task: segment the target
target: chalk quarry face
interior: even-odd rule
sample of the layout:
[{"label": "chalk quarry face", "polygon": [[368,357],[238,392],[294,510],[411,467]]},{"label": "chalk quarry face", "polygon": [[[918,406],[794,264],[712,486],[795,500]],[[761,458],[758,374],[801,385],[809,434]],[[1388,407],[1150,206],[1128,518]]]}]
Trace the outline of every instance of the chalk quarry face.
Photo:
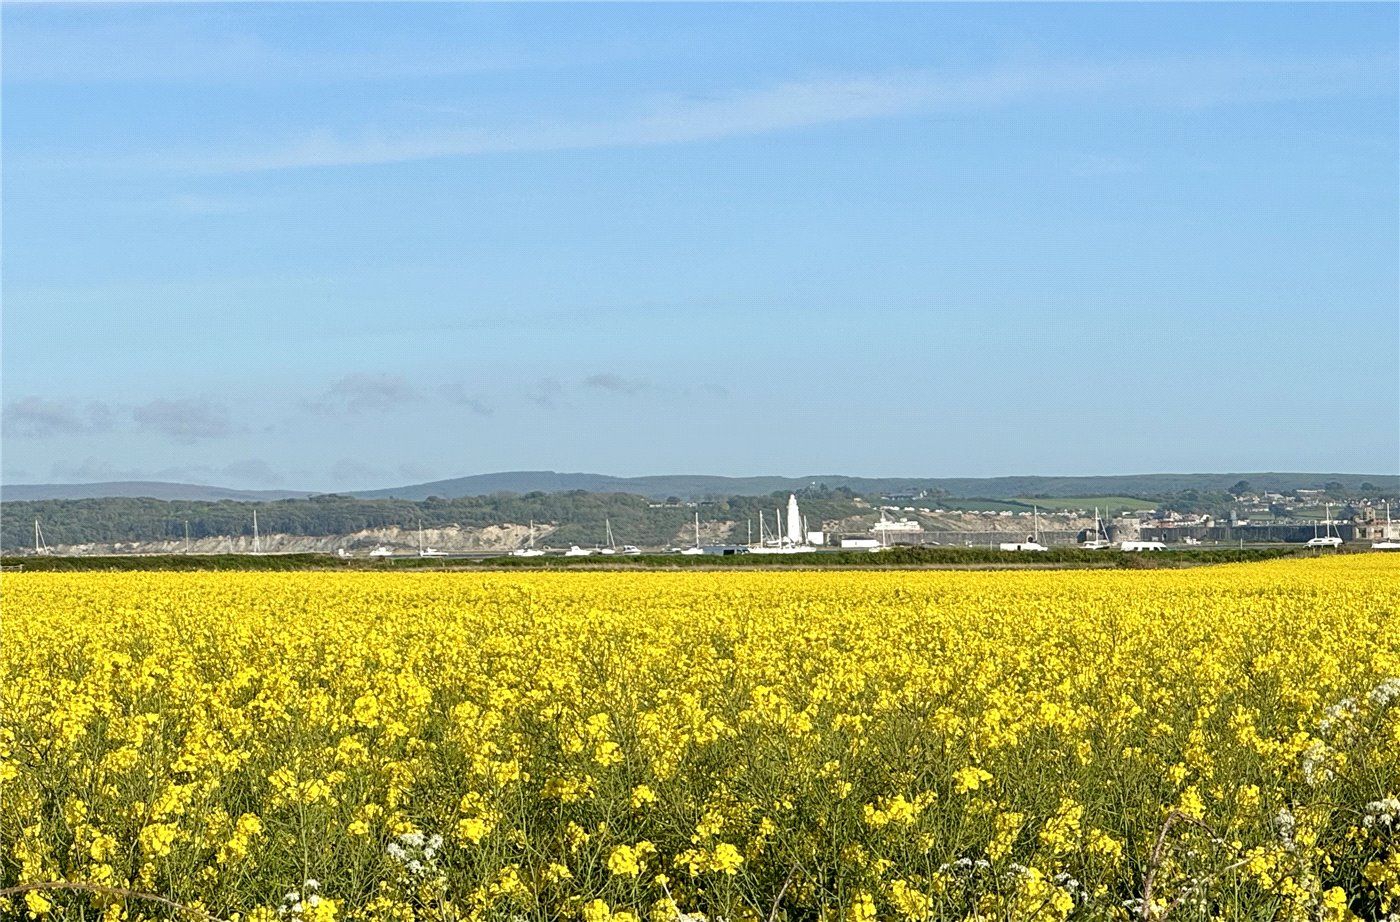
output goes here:
[{"label": "chalk quarry face", "polygon": [[[379,546],[410,555],[419,549],[418,529],[389,526],[340,535],[314,536],[261,533],[258,549],[265,553],[312,553],[335,554],[342,550],[353,555],[367,554]],[[509,523],[479,527],[447,526],[422,528],[422,545],[447,553],[491,551],[507,552],[530,543],[530,525]],[[154,541],[131,541],[53,546],[54,553],[80,555],[181,553],[187,551],[198,554],[253,553],[252,535],[240,536],[211,536],[192,540],[187,546],[183,538]],[[939,531],[963,536],[973,534],[1029,534],[1030,516],[1002,516],[955,512],[937,514],[905,511],[899,515],[921,525],[923,535],[935,539]],[[742,521],[701,519],[701,543],[714,544],[746,540],[747,524]],[[1080,531],[1093,528],[1093,517],[1041,513],[1040,527],[1044,532]],[[829,534],[871,534],[872,514],[824,523]],[[556,526],[536,522],[534,529],[535,546],[543,547],[558,543],[550,538],[557,530]],[[1136,538],[1136,519],[1113,520],[1119,538]],[[694,542],[694,525],[688,524],[669,539],[673,545],[688,546]],[[1131,525],[1131,533],[1121,530]]]}]

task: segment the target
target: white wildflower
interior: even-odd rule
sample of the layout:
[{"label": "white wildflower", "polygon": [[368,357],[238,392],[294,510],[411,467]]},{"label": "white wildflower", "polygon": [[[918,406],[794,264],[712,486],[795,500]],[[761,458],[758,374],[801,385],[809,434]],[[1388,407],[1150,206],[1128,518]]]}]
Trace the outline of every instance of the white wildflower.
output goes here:
[{"label": "white wildflower", "polygon": [[1323,719],[1319,723],[1319,732],[1324,736],[1330,736],[1339,724],[1344,724],[1359,713],[1359,709],[1355,700],[1351,698],[1347,698],[1325,710]]},{"label": "white wildflower", "polygon": [[1331,781],[1335,776],[1333,765],[1333,751],[1327,744],[1321,741],[1315,741],[1302,755],[1304,776],[1306,781],[1310,785]]},{"label": "white wildflower", "polygon": [[1144,917],[1150,919],[1162,918],[1167,910],[1167,906],[1154,900],[1144,914],[1144,904],[1142,898],[1130,898],[1122,902],[1123,908],[1127,910],[1131,917],[1136,918]]},{"label": "white wildflower", "polygon": [[1386,679],[1372,689],[1368,696],[1369,702],[1377,708],[1385,708],[1400,696],[1400,676]]},{"label": "white wildflower", "polygon": [[1087,904],[1089,900],[1089,895],[1078,880],[1066,872],[1059,872],[1053,876],[1053,882],[1068,895],[1077,902]]},{"label": "white wildflower", "polygon": [[1393,797],[1388,797],[1383,799],[1368,803],[1365,807],[1366,814],[1362,820],[1362,824],[1367,828],[1381,827],[1387,829],[1395,828],[1400,822],[1400,799]]},{"label": "white wildflower", "polygon": [[1286,851],[1293,851],[1295,847],[1294,834],[1296,823],[1295,818],[1285,805],[1279,810],[1274,822],[1276,832],[1281,843]]},{"label": "white wildflower", "polygon": [[284,895],[282,902],[277,911],[278,916],[290,922],[302,922],[303,914],[309,906],[312,910],[321,905],[322,899],[318,892],[320,888],[319,882],[314,879],[307,879],[300,889],[290,891]]},{"label": "white wildflower", "polygon": [[443,844],[442,836],[435,834],[429,838],[418,832],[401,834],[397,841],[389,843],[386,847],[387,854],[401,866],[408,877],[415,879],[429,879],[438,874],[437,855]]}]

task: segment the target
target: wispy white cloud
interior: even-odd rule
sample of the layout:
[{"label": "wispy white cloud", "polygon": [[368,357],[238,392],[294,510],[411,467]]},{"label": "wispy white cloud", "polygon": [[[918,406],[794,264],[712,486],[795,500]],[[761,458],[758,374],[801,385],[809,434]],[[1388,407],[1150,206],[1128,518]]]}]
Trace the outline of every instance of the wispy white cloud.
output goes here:
[{"label": "wispy white cloud", "polygon": [[342,377],[331,383],[319,398],[306,404],[307,408],[318,413],[346,412],[351,413],[387,412],[406,405],[418,403],[423,399],[416,389],[402,376],[390,374],[355,373]]},{"label": "wispy white cloud", "polygon": [[257,458],[251,458],[231,462],[216,471],[238,483],[248,483],[263,487],[271,487],[282,486],[287,480],[265,460]]},{"label": "wispy white cloud", "polygon": [[2,418],[4,434],[11,437],[41,439],[62,436],[89,435],[109,431],[113,425],[113,411],[107,404],[100,401],[90,401],[85,404],[30,395],[10,400],[4,405]]},{"label": "wispy white cloud", "polygon": [[228,407],[220,402],[204,398],[155,399],[132,410],[132,417],[140,432],[165,436],[183,444],[192,444],[199,441],[223,438],[233,433]]},{"label": "wispy white cloud", "polygon": [[330,52],[294,47],[268,39],[238,19],[214,8],[194,12],[187,8],[168,12],[154,5],[134,16],[129,9],[118,17],[104,16],[100,9],[79,17],[29,18],[7,9],[4,73],[6,82],[84,83],[173,81],[306,82],[350,81],[357,82],[438,77],[497,70],[517,65],[518,61],[496,51],[467,47],[449,35],[415,35],[401,38],[404,44],[395,44],[396,36],[372,36],[355,47]]},{"label": "wispy white cloud", "polygon": [[382,480],[390,473],[390,469],[386,467],[367,463],[360,459],[342,458],[333,465],[330,470],[330,476],[334,482],[365,482]]},{"label": "wispy white cloud", "polygon": [[588,376],[582,381],[583,388],[619,394],[632,395],[651,388],[651,383],[645,379],[625,377],[612,372],[603,372]]},{"label": "wispy white cloud", "polygon": [[1143,168],[1141,163],[1114,156],[1103,154],[1087,154],[1078,157],[1072,165],[1071,172],[1076,176],[1090,178],[1127,175],[1141,173]]},{"label": "wispy white cloud", "polygon": [[682,144],[756,135],[844,122],[910,115],[991,111],[1023,103],[1096,102],[1121,106],[1184,108],[1316,98],[1354,92],[1394,92],[1395,61],[1351,59],[1299,61],[1255,59],[1174,59],[1097,64],[1017,64],[980,68],[929,69],[792,81],[718,96],[656,95],[610,117],[591,120],[525,121],[514,124],[348,131],[322,127],[284,141],[227,155],[185,156],[169,167],[220,172],[379,164],[500,153]]},{"label": "wispy white cloud", "polygon": [[482,416],[491,416],[494,412],[494,407],[460,381],[449,381],[440,386],[439,390],[444,399],[455,405],[465,407],[477,415]]},{"label": "wispy white cloud", "polygon": [[550,377],[539,381],[533,389],[525,395],[527,400],[539,407],[547,409],[554,409],[560,405],[564,397],[565,390],[562,383],[556,378]]},{"label": "wispy white cloud", "polygon": [[84,483],[119,481],[158,481],[207,484],[213,486],[264,489],[282,486],[288,479],[263,459],[255,458],[237,460],[224,465],[186,464],[161,467],[127,467],[116,465],[105,459],[88,458],[80,462],[58,461],[51,465],[49,477],[52,481]]},{"label": "wispy white cloud", "polygon": [[215,195],[198,193],[186,193],[173,196],[158,203],[156,208],[182,215],[200,217],[239,214],[244,214],[254,209],[254,203],[252,199],[242,196]]},{"label": "wispy white cloud", "polygon": [[57,461],[51,465],[49,478],[55,482],[95,482],[145,480],[154,479],[154,473],[146,469],[119,467],[104,459],[89,458],[79,462]]}]

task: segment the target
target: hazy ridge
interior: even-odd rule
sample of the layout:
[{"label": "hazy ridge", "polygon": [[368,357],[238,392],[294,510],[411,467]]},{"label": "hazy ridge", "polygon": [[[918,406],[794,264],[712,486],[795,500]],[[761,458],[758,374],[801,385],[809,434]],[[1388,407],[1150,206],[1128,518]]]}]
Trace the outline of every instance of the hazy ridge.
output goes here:
[{"label": "hazy ridge", "polygon": [[[561,492],[573,491],[629,493],[659,500],[670,497],[691,500],[712,496],[761,496],[780,491],[795,491],[817,484],[833,488],[845,487],[860,495],[926,490],[951,496],[997,499],[1032,496],[1127,495],[1156,494],[1189,490],[1222,491],[1245,479],[1254,490],[1283,491],[1321,487],[1333,481],[1358,490],[1364,482],[1386,491],[1400,490],[1400,475],[1297,472],[1168,473],[1091,476],[1010,476],[986,478],[936,478],[914,477],[874,478],[839,475],[726,477],[709,475],[663,475],[624,477],[582,472],[517,471],[492,473],[372,490],[350,491],[340,494],[365,499],[390,498],[420,500],[435,496],[446,499],[502,493]],[[169,500],[254,502],[317,496],[315,491],[279,490],[240,490],[206,485],[142,481],[77,484],[20,484],[0,486],[0,501],[9,502],[117,497],[146,497]]]}]

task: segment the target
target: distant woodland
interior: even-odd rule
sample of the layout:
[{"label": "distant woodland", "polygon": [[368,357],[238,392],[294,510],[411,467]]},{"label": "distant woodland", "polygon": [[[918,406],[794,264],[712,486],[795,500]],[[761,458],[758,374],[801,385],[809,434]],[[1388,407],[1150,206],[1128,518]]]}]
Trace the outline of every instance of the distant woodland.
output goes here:
[{"label": "distant woodland", "polygon": [[[39,519],[48,545],[185,538],[187,524],[190,538],[253,535],[253,510],[257,510],[259,532],[306,536],[340,535],[381,527],[426,528],[455,525],[476,528],[507,523],[548,525],[558,529],[550,538],[551,545],[594,545],[604,542],[606,522],[610,522],[617,543],[664,545],[693,523],[697,511],[703,522],[753,520],[755,530],[761,510],[772,528],[776,507],[786,502],[787,493],[766,497],[732,497],[694,503],[667,503],[627,494],[574,491],[558,493],[503,494],[452,499],[430,498],[423,500],[361,499],[332,494],[267,502],[222,501],[210,502],[123,498],[33,501],[5,503],[0,545],[6,550],[33,547],[33,520]],[[871,511],[840,491],[821,496],[808,493],[802,497],[803,512],[815,528],[822,519],[842,518]]]},{"label": "distant woodland", "polygon": [[[254,509],[262,535],[333,536],[386,527],[408,529],[453,526],[480,528],[492,525],[536,523],[550,528],[549,545],[602,545],[609,521],[617,543],[661,547],[689,534],[697,512],[703,523],[734,522],[737,540],[747,539],[747,523],[752,522],[756,538],[760,512],[772,528],[778,507],[786,506],[787,490],[763,496],[727,496],[688,502],[678,497],[650,498],[626,493],[573,490],[559,492],[497,493],[485,496],[368,499],[335,494],[266,501],[196,501],[122,497],[4,502],[0,526],[0,548],[10,551],[33,547],[33,523],[38,518],[49,546],[130,541],[179,540],[211,537],[252,536]],[[878,494],[859,497],[847,486],[830,487],[821,483],[796,491],[812,529],[825,522],[872,515],[882,500]],[[1195,488],[1125,494],[1157,510],[1226,515],[1237,498],[1211,480]],[[931,496],[917,503],[955,509],[1030,510],[1034,503],[1043,511],[1055,508],[1053,496],[1026,492],[1019,499]],[[1358,493],[1357,485],[1333,481],[1334,511],[1344,515],[1347,497],[1394,495],[1390,482]],[[1111,498],[1075,493],[1075,506],[1087,508]],[[1241,480],[1232,487],[1237,493],[1248,484]]]}]

